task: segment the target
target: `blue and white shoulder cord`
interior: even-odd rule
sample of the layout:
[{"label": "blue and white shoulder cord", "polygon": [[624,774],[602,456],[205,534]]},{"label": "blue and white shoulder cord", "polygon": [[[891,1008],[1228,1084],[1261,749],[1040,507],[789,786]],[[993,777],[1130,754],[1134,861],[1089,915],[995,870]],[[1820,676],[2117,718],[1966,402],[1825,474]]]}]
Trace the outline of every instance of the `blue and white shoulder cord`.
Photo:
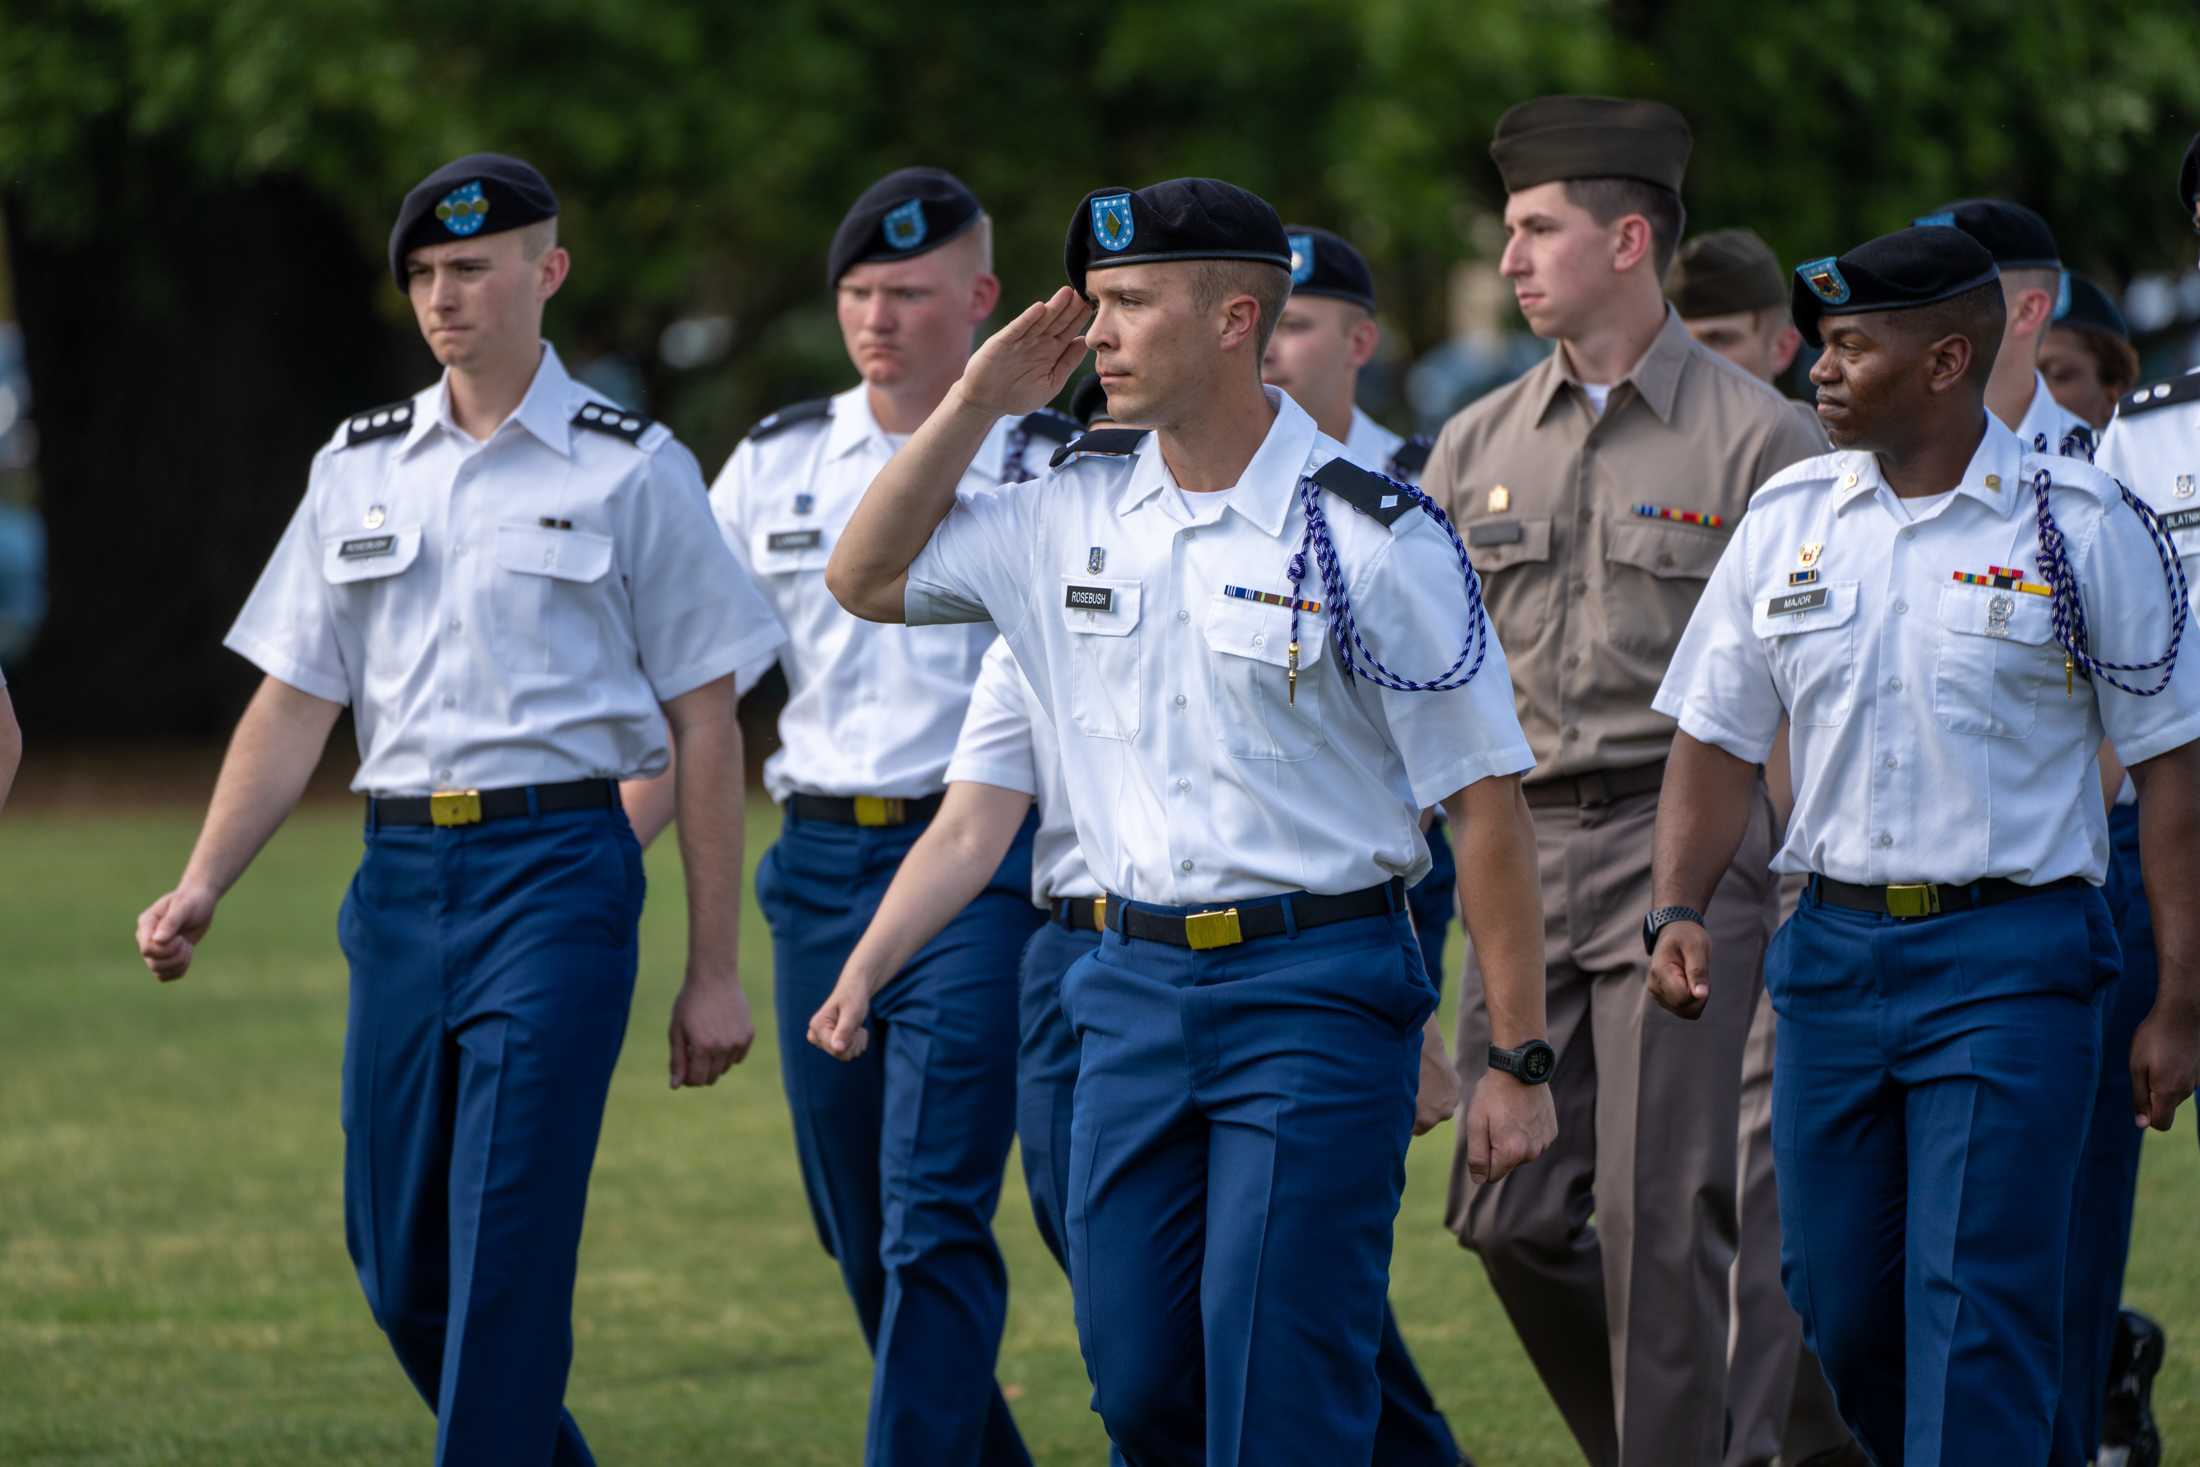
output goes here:
[{"label": "blue and white shoulder cord", "polygon": [[[2080,671],[2136,696],[2154,696],[2165,690],[2171,678],[2189,613],[2189,592],[2181,561],[2156,511],[2118,481],[2121,497],[2138,516],[2157,553],[2171,599],[2171,633],[2164,654],[2150,661],[2132,664],[2107,663],[2090,655],[2090,636],[2074,570],[2069,565],[2062,533],[2053,516],[2049,504],[2050,475],[2043,469],[2033,479],[2040,546],[2036,560],[2044,582],[2050,587],[2054,637],[2065,650],[2066,697],[2073,693],[2075,677]],[[2160,680],[2144,689],[2119,680],[2115,672],[2141,673],[2160,668]],[[2079,436],[2073,432],[2061,444],[2065,456],[2090,458],[2090,454],[2071,452]]]}]

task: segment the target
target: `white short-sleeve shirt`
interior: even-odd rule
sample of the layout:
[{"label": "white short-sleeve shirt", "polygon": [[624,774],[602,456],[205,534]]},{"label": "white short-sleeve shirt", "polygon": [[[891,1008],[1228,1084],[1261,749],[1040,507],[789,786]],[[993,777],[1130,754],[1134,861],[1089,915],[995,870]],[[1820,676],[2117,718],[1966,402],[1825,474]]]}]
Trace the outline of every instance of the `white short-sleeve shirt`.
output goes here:
[{"label": "white short-sleeve shirt", "polygon": [[[1297,890],[1336,894],[1427,871],[1418,812],[1483,778],[1521,773],[1533,764],[1494,629],[1480,673],[1464,688],[1440,693],[1391,691],[1341,674],[1327,607],[1301,613],[1297,699],[1286,688],[1292,612],[1263,595],[1321,602],[1320,577],[1311,571],[1294,591],[1286,573],[1305,526],[1299,481],[1343,453],[1287,395],[1268,389],[1276,419],[1238,483],[1223,493],[1184,495],[1150,433],[1128,455],[1079,454],[1038,484],[966,490],[909,571],[905,610],[912,623],[994,621],[1059,731],[1079,843],[1096,879],[1111,892],[1136,900],[1182,906]],[[1465,634],[1469,608],[1457,553],[1433,521],[1413,508],[1388,525],[1326,493],[1323,500],[1361,636],[1397,675],[1429,680],[1453,664]]]},{"label": "white short-sleeve shirt", "polygon": [[946,778],[950,782],[980,783],[1032,796],[1039,816],[1032,857],[1034,903],[1045,908],[1058,898],[1095,897],[1104,894],[1081,857],[1063,773],[1059,741],[1038,697],[1006,644],[997,638],[984,657]]},{"label": "white short-sleeve shirt", "polygon": [[[710,490],[711,505],[727,543],[750,570],[788,636],[775,652],[788,680],[788,699],[779,722],[781,747],[765,764],[765,783],[775,802],[791,795],[922,797],[940,791],[991,628],[964,625],[911,628],[868,623],[843,609],[824,585],[824,569],[839,535],[870,482],[899,446],[879,427],[861,383],[821,404],[768,418],[737,447]],[[1052,441],[1016,433],[1013,420],[1003,420],[989,436],[964,479],[965,489],[1044,471]],[[769,669],[767,659],[741,668],[744,688]],[[1007,456],[1017,438],[1026,439],[1021,465],[1008,465]]]},{"label": "white short-sleeve shirt", "polygon": [[716,536],[696,462],[664,426],[632,415],[572,379],[548,344],[519,408],[483,443],[457,428],[442,381],[405,401],[346,420],[314,460],[306,493],[225,643],[279,681],[353,709],[361,760],[353,789],[382,796],[655,775],[669,764],[663,704],[768,653],[782,635],[746,573]]},{"label": "white short-sleeve shirt", "polygon": [[[2169,638],[2170,608],[2160,563],[2140,523],[2106,475],[2078,460],[2033,454],[1991,415],[1959,488],[1909,517],[1869,453],[1831,453],[1791,466],[1758,491],[1712,576],[1654,703],[1691,736],[1755,763],[1765,758],[1783,713],[1790,718],[1796,802],[1774,869],[1858,883],[1962,883],[1993,876],[2036,885],[2075,875],[2099,884],[2106,874],[2107,836],[2096,758],[2105,731],[2128,762],[2138,763],[2200,737],[2200,665],[2188,652],[2162,695],[2141,698],[2079,675],[2069,685],[2037,564],[2036,474],[2051,475],[2051,507],[2078,579],[2096,658],[2130,664],[2160,656]],[[2159,672],[2119,675],[2136,686],[2151,686]]]}]

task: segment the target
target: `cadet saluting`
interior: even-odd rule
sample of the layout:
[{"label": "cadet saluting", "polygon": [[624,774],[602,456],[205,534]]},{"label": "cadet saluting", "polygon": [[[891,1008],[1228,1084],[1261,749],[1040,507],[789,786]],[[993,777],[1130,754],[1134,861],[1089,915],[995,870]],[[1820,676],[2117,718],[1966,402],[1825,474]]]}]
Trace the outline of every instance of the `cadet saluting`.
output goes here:
[{"label": "cadet saluting", "polygon": [[343,1081],[346,1236],[371,1308],[415,1386],[436,1411],[438,1463],[586,1464],[594,1459],[561,1402],[571,1355],[570,1309],[588,1178],[636,974],[643,868],[613,781],[661,772],[676,740],[692,946],[670,1033],[673,1083],[708,1085],[745,1053],[753,1034],[737,973],[743,765],[730,673],[775,646],[779,628],[712,527],[697,465],[667,430],[574,383],[539,333],[543,305],[567,277],[550,186],[525,162],[486,153],[456,160],[408,193],[390,240],[390,265],[446,375],[435,387],[347,420],[314,460],[306,496],[226,642],[268,674],[232,740],[201,837],[178,885],[138,919],[144,961],[164,981],[183,976],[225,893],[296,802],[341,708],[352,706],[362,760],[353,787],[367,796],[365,854],[338,923],[352,978]]},{"label": "cadet saluting", "polygon": [[1746,822],[1755,773],[1784,714],[1789,720],[1797,802],[1775,867],[1811,875],[1801,907],[1774,942],[1766,968],[1779,1016],[1774,1128],[1787,1286],[1851,1429],[1879,1461],[1925,1467],[2079,1460],[2053,1433],[2073,1177],[2101,1058],[2094,997],[2118,966],[2117,942],[2101,892],[2107,841],[2095,759],[2104,731],[2132,761],[2162,952],[2162,997],[2131,1047],[2132,1110],[2161,1129],[2192,1087],[2200,1038],[2195,1012],[2193,863],[2200,813],[2200,671],[2176,655],[2185,620],[2182,579],[2158,530],[2107,477],[2082,462],[2034,453],[1984,407],[2005,306],[1991,255],[1959,230],[1911,228],[1800,268],[1792,300],[1806,340],[1825,348],[1812,374],[1836,451],[1778,474],[1758,493],[1694,615],[1656,704],[1681,724],[1659,808],[1650,986],[1659,1003],[1687,1017],[1716,1001],[1702,912]]},{"label": "cadet saluting", "polygon": [[[1524,1077],[1492,1071],[1466,1115],[1477,1174],[1500,1175],[1550,1143],[1536,891],[1516,776],[1530,761],[1461,547],[1411,490],[1352,466],[1289,398],[1259,385],[1260,350],[1290,286],[1284,229],[1265,202],[1227,183],[1193,179],[1089,194],[1074,213],[1064,254],[1071,283],[983,346],[944,403],[872,485],[834,552],[827,581],[850,610],[882,621],[995,621],[1059,729],[1080,850],[1109,895],[1104,941],[1064,977],[1062,1003],[1081,1046],[1071,1143],[1070,1270],[1095,1406],[1128,1456],[1158,1463],[1334,1464],[1369,1459],[1379,1406],[1374,1360],[1430,990],[1403,908],[1403,889],[1427,868],[1419,812],[1446,802],[1456,818],[1465,919],[1488,964],[1493,1021]],[[1098,306],[1088,334],[1114,415],[1155,427],[1089,433],[1042,486],[955,493],[966,466],[1002,413],[1048,401],[1085,353],[1086,291]]]}]

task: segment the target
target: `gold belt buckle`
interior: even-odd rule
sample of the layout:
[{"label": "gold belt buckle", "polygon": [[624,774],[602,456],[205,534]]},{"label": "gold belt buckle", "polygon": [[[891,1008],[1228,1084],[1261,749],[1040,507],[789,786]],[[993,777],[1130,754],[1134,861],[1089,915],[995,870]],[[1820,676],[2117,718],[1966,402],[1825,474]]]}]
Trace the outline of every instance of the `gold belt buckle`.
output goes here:
[{"label": "gold belt buckle", "polygon": [[861,827],[897,826],[906,822],[906,800],[896,797],[859,796],[853,800],[856,824]]},{"label": "gold belt buckle", "polygon": [[1092,899],[1092,914],[1095,931],[1103,932],[1107,930],[1107,922],[1106,917],[1108,900],[1105,894]]},{"label": "gold belt buckle", "polygon": [[1912,918],[1939,914],[1942,910],[1938,886],[1928,884],[1891,884],[1885,888],[1885,904],[1890,915],[1899,918]]},{"label": "gold belt buckle", "polygon": [[431,824],[440,827],[456,827],[480,823],[483,818],[480,792],[475,790],[433,792],[429,797]]},{"label": "gold belt buckle", "polygon": [[1187,945],[1194,950],[1207,950],[1239,944],[1243,939],[1238,909],[1233,907],[1224,910],[1193,913],[1184,918]]}]

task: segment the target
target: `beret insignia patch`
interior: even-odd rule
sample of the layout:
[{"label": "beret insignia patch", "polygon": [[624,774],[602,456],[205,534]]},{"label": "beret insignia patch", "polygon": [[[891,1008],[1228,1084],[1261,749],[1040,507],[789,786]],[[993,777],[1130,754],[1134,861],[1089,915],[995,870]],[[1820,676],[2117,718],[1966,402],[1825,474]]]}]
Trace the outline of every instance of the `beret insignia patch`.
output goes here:
[{"label": "beret insignia patch", "polygon": [[1934,226],[1949,227],[1957,227],[1954,211],[1942,211],[1920,216],[1913,220],[1913,226],[1920,227]]},{"label": "beret insignia patch", "polygon": [[1305,285],[1312,276],[1315,259],[1315,243],[1311,234],[1293,233],[1287,237],[1291,258],[1290,274],[1294,285]]},{"label": "beret insignia patch", "polygon": [[1096,197],[1091,202],[1091,219],[1095,241],[1102,249],[1114,253],[1126,249],[1133,241],[1135,230],[1130,194],[1126,192]]},{"label": "beret insignia patch", "polygon": [[445,196],[436,206],[435,215],[449,233],[459,237],[471,236],[483,228],[490,205],[479,180],[464,185]]},{"label": "beret insignia patch", "polygon": [[925,241],[928,231],[920,199],[911,199],[889,211],[883,218],[882,231],[886,242],[895,249],[905,251],[913,249]]},{"label": "beret insignia patch", "polygon": [[1797,274],[1816,297],[1827,305],[1842,305],[1849,301],[1852,293],[1849,285],[1841,274],[1836,257],[1826,257],[1798,266]]}]

